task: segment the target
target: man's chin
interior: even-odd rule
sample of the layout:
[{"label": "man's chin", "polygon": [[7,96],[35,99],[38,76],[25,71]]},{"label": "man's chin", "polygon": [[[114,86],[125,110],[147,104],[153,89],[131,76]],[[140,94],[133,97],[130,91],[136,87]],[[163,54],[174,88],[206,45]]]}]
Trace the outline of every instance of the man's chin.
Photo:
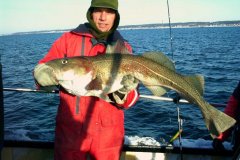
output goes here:
[{"label": "man's chin", "polygon": [[108,32],[109,30],[110,29],[104,28],[97,28],[102,32]]}]

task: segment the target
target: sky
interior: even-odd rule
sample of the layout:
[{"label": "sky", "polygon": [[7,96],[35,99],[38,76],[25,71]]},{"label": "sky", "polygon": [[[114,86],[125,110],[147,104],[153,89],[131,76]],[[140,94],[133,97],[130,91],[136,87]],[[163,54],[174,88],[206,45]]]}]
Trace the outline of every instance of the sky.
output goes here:
[{"label": "sky", "polygon": [[[81,23],[86,22],[86,12],[90,5],[91,0],[0,0],[0,34],[7,34],[20,32],[48,30],[61,29],[69,29],[77,27]],[[168,0],[170,9],[170,18],[172,23],[177,22],[207,22],[231,20],[240,20],[240,13],[239,8],[240,4],[240,0]],[[120,26],[140,24],[163,23],[168,23],[167,0],[119,0],[119,11],[121,17]]]}]

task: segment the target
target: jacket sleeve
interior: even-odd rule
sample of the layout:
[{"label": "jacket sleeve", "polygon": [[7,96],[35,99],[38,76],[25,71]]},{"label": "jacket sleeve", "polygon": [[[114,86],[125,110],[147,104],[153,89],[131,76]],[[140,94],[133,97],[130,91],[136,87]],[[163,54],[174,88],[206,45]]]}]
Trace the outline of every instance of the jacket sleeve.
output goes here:
[{"label": "jacket sleeve", "polygon": [[137,89],[133,89],[135,90],[131,90],[128,94],[124,103],[120,105],[121,104],[118,104],[116,105],[124,109],[128,109],[134,105],[137,101],[139,98],[139,94]]},{"label": "jacket sleeve", "polygon": [[129,43],[125,42],[124,42],[126,47],[131,54],[133,52],[132,49],[131,45]]},{"label": "jacket sleeve", "polygon": [[[237,121],[239,121],[238,117],[240,113],[240,107],[239,109],[240,103],[239,104],[240,100],[240,81],[238,85],[235,89],[230,97],[228,101],[228,103],[224,111],[224,113],[225,113],[230,116],[234,118]],[[231,128],[221,134],[219,134],[221,135],[217,138],[223,141],[225,141],[230,135],[233,128],[232,126]]]}]

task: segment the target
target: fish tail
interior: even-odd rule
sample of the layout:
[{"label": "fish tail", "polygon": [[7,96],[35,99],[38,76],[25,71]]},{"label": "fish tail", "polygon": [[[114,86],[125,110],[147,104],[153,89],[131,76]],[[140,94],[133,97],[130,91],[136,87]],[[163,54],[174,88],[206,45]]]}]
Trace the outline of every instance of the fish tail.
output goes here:
[{"label": "fish tail", "polygon": [[235,119],[229,116],[223,112],[217,109],[211,105],[209,103],[205,102],[207,107],[207,112],[209,113],[203,113],[204,118],[205,116],[206,125],[210,132],[212,137],[217,136],[219,136],[220,133],[222,133],[234,125],[236,121]]}]

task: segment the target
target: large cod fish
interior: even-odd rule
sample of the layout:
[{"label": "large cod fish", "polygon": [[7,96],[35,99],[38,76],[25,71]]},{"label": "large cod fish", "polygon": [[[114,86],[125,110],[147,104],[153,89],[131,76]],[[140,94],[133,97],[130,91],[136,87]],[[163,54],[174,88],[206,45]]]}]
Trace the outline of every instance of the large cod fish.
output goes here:
[{"label": "large cod fish", "polygon": [[120,89],[125,86],[122,83],[123,78],[130,75],[132,76],[140,82],[156,96],[161,96],[169,89],[175,90],[178,93],[191,103],[199,106],[207,128],[212,136],[218,135],[234,125],[235,121],[234,119],[222,112],[216,109],[203,99],[203,79],[200,75],[192,76],[184,76],[176,72],[174,65],[171,60],[161,53],[146,53],[142,55],[118,54],[107,54],[90,57],[83,57],[85,56],[78,57],[66,58],[53,60],[46,63],[40,64],[37,65],[34,70],[34,76],[36,81],[43,87],[59,85],[71,94],[81,96],[96,96],[107,100],[106,95]]}]

